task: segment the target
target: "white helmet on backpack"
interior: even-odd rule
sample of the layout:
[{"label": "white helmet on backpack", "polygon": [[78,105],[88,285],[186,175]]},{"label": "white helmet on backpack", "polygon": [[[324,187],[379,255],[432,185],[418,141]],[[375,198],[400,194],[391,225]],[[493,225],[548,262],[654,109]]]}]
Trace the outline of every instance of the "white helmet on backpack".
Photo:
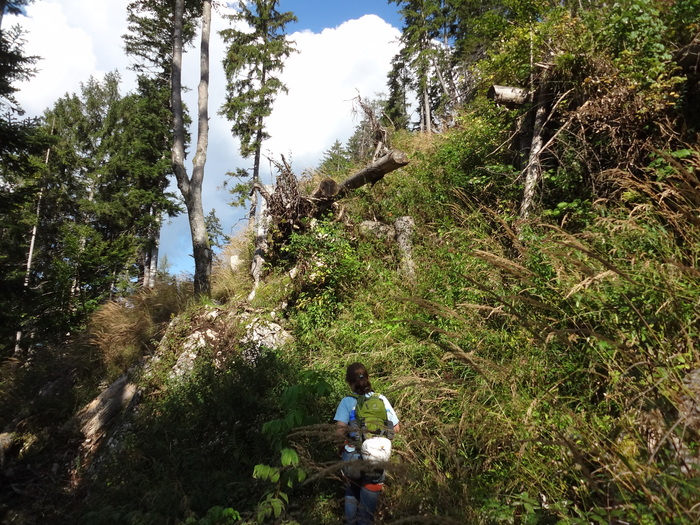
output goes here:
[{"label": "white helmet on backpack", "polygon": [[363,460],[368,461],[371,463],[388,463],[391,453],[392,445],[390,440],[385,437],[377,436],[379,437],[372,437],[362,442],[361,453]]}]

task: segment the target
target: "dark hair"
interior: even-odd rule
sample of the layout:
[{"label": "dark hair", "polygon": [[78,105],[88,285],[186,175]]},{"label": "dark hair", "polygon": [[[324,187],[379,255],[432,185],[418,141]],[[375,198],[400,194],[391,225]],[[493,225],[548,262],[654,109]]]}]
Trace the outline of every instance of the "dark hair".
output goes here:
[{"label": "dark hair", "polygon": [[369,378],[369,375],[365,367],[362,363],[357,362],[350,364],[347,368],[345,379],[351,387],[355,393],[362,395],[373,391]]}]

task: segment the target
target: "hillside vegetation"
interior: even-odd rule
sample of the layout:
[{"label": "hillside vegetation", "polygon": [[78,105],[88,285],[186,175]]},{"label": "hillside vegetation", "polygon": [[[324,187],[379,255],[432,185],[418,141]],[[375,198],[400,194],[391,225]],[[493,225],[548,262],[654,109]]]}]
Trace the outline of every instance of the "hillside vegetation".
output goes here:
[{"label": "hillside vegetation", "polygon": [[[366,364],[374,387],[391,400],[401,420],[379,516],[380,523],[503,524],[688,524],[700,522],[700,357],[698,350],[700,319],[700,149],[698,138],[698,39],[700,3],[690,0],[667,3],[632,0],[591,10],[557,7],[530,24],[512,24],[465,69],[472,81],[468,99],[443,117],[440,133],[392,130],[392,147],[407,153],[411,164],[340,201],[340,209],[284,238],[270,234],[271,250],[263,282],[249,303],[252,237],[235,238],[220,257],[209,301],[194,302],[187,285],[166,279],[157,289],[101,306],[84,332],[65,346],[37,348],[28,364],[5,358],[0,403],[1,425],[13,427],[12,443],[6,450],[0,511],[10,523],[159,524],[297,523],[340,524],[342,486],[331,424],[337,402],[345,394],[344,367],[357,360]],[[126,410],[86,463],[85,443],[70,416],[122,373],[140,387],[139,401]],[[276,322],[293,336],[284,344],[250,353],[242,340],[252,319]],[[410,261],[394,240],[361,226],[364,220],[389,225],[409,215],[414,221]],[[210,329],[213,334],[184,378],[170,374],[189,335]],[[534,94],[524,105],[507,108],[485,97],[491,85],[526,87]],[[531,211],[522,213],[525,178],[534,161],[540,166]],[[547,107],[541,130],[543,148],[535,160],[531,155],[537,108]],[[343,170],[332,174],[338,181],[362,167],[347,160]],[[311,189],[324,172],[321,168],[300,182]],[[232,253],[244,261],[231,269]]]}]

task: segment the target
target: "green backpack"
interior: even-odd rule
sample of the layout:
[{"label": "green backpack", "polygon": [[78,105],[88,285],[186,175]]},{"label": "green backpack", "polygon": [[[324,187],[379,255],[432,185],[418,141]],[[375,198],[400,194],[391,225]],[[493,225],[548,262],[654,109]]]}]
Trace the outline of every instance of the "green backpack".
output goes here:
[{"label": "green backpack", "polygon": [[371,437],[381,436],[393,439],[393,425],[388,419],[385,404],[378,394],[374,394],[368,398],[363,395],[354,396],[357,400],[357,405],[355,409],[356,425],[361,431],[360,442]]}]

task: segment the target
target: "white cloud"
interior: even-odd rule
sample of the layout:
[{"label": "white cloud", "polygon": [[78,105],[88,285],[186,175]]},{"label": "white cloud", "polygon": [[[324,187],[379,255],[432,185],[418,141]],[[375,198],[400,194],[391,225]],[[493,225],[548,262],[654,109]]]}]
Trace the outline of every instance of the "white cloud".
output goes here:
[{"label": "white cloud", "polygon": [[[352,113],[352,100],[359,94],[369,98],[386,91],[386,81],[392,58],[398,53],[400,32],[375,15],[367,15],[359,19],[348,21],[333,29],[326,29],[320,33],[302,32],[289,35],[299,52],[288,57],[282,77],[290,92],[279,95],[267,124],[271,139],[264,143],[264,152],[279,160],[280,153],[285,156],[297,174],[318,164],[324,152],[337,140],[347,141],[356,126]],[[230,136],[230,123],[216,114],[224,99],[225,79],[220,66],[224,51],[223,43],[214,33],[225,27],[224,21],[215,18],[212,30],[210,96],[210,142],[203,200],[205,209],[215,208],[227,234],[242,221],[245,210],[228,206],[228,193],[220,189],[226,179],[225,173],[240,168],[252,167],[252,160],[240,159],[238,141]],[[192,259],[184,254],[191,252],[189,233],[186,217],[178,217],[164,228],[162,242],[164,252],[176,271],[192,268]],[[198,77],[198,62],[194,52],[185,63],[185,74],[193,88]],[[195,108],[194,90],[187,104]],[[262,173],[265,177],[266,163]]]},{"label": "white cloud", "polygon": [[[323,153],[337,140],[346,141],[357,123],[353,121],[351,100],[359,94],[369,99],[386,90],[386,79],[392,57],[398,52],[399,30],[374,15],[368,15],[317,34],[306,31],[290,35],[299,51],[288,59],[282,77],[289,90],[288,94],[279,96],[267,125],[272,139],[264,143],[264,150],[278,158],[281,153],[291,159],[296,173],[317,165]],[[130,60],[124,55],[122,37],[126,30],[126,7],[129,0],[40,0],[27,7],[28,17],[8,17],[7,24],[21,23],[28,30],[26,52],[43,57],[38,75],[28,83],[23,84],[17,98],[30,115],[38,115],[67,92],[78,92],[80,83],[87,81],[91,75],[101,79],[107,72],[118,69],[124,81],[123,93],[134,88],[134,75],[126,69]],[[206,211],[215,208],[225,230],[228,234],[245,212],[227,206],[228,194],[221,189],[227,171],[251,166],[253,161],[241,159],[238,153],[238,142],[231,137],[229,123],[217,114],[224,100],[225,80],[221,66],[224,50],[218,31],[226,27],[226,23],[216,12],[212,26],[210,96],[210,141],[203,199]],[[183,216],[173,220],[163,228],[161,253],[167,256],[174,271],[192,271],[191,247],[187,219]],[[185,97],[190,108],[196,108],[196,88],[199,78],[198,44],[185,58],[183,82],[192,89]]]},{"label": "white cloud", "polygon": [[329,148],[336,139],[344,141],[350,136],[356,124],[352,117],[352,99],[359,94],[366,98],[371,98],[386,90],[386,80],[392,58],[398,51],[399,31],[375,15],[367,15],[359,19],[348,21],[334,29],[326,29],[319,34],[307,32],[291,34],[290,38],[295,41],[299,53],[293,55],[287,60],[282,78],[290,92],[278,98],[268,124],[272,137],[264,146],[270,150],[280,152],[290,151],[294,153],[295,167],[297,163],[302,170],[317,164],[321,153]]},{"label": "white cloud", "polygon": [[123,51],[121,35],[126,32],[126,6],[129,0],[110,0],[102,3],[92,0],[50,1],[37,1],[27,7],[27,16],[7,17],[7,25],[20,24],[27,30],[25,52],[42,58],[37,64],[38,74],[29,81],[18,85],[20,91],[17,97],[23,108],[31,115],[37,115],[66,93],[79,92],[81,82],[87,81],[91,75],[100,79],[108,72],[118,69],[129,87],[133,86],[133,75],[127,71],[128,60]]}]

